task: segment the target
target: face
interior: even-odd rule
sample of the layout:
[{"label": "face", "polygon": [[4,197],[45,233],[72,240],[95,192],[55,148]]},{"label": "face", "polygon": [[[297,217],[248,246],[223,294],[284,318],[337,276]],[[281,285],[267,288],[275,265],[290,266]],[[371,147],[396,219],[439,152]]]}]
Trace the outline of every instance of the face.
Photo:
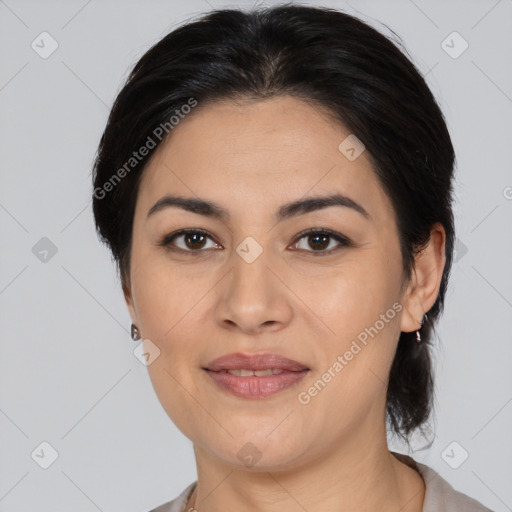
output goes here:
[{"label": "face", "polygon": [[[350,132],[317,108],[289,96],[256,102],[220,102],[197,108],[175,127],[170,138],[158,148],[143,173],[134,218],[130,278],[125,296],[133,322],[139,327],[146,348],[156,357],[147,368],[160,403],[174,423],[192,442],[216,459],[240,467],[246,454],[259,458],[254,470],[290,467],[359,442],[367,442],[384,423],[386,385],[408,299],[408,286],[402,287],[402,265],[397,228],[391,203],[376,179],[365,150],[354,160],[354,151],[338,149]],[[234,353],[247,355],[276,354],[298,362],[308,370],[275,379],[267,375],[264,385],[241,383],[242,378],[257,379],[261,377],[229,377],[239,389],[263,390],[261,395],[240,395],[221,386],[206,369],[215,358]],[[225,212],[222,217],[168,203],[147,214],[166,194],[212,202]],[[310,207],[282,208],[289,203],[338,195],[346,199]],[[291,385],[271,394],[263,393],[286,382]],[[320,233],[303,233],[314,228]]]}]

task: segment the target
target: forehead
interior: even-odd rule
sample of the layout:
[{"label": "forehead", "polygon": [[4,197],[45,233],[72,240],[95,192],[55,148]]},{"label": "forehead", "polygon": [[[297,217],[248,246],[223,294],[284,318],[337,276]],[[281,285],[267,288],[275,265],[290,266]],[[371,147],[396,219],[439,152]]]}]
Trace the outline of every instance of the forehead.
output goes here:
[{"label": "forehead", "polygon": [[377,215],[391,207],[374,173],[369,155],[364,151],[353,161],[338,147],[352,134],[326,110],[296,98],[284,96],[259,101],[248,100],[215,102],[205,105],[200,104],[173,129],[168,139],[160,144],[146,167],[139,191],[140,200],[147,209],[165,193],[178,193],[191,197],[208,198],[236,210],[246,209],[251,205],[273,205],[309,195],[340,193],[364,204],[369,213]]},{"label": "forehead", "polygon": [[258,161],[268,159],[279,153],[295,154],[297,158],[311,158],[316,162],[330,159],[333,149],[337,151],[338,145],[350,132],[324,108],[291,96],[281,96],[263,100],[225,100],[199,105],[173,129],[168,140],[157,149],[160,154],[172,151],[175,156],[185,156],[196,161],[204,156],[212,157],[221,161],[229,161],[246,154],[253,156],[258,153]]}]

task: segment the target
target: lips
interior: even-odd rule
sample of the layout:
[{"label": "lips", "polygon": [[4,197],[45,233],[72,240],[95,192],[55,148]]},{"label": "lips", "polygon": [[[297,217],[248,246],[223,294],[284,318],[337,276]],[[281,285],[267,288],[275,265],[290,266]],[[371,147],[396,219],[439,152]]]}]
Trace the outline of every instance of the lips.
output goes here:
[{"label": "lips", "polygon": [[288,389],[290,390],[300,382],[309,372],[309,370],[297,371],[287,371],[283,370],[282,373],[264,376],[242,376],[232,375],[229,370],[211,371],[213,370],[205,370],[206,374],[217,387],[221,390],[239,398],[248,399],[265,399],[273,396]]},{"label": "lips", "polygon": [[248,370],[259,371],[271,369],[272,370],[280,370],[290,372],[301,372],[305,370],[309,370],[309,368],[300,362],[287,358],[278,354],[274,354],[270,353],[249,355],[241,353],[231,353],[216,359],[207,364],[204,369],[212,371],[219,372],[230,370]]}]

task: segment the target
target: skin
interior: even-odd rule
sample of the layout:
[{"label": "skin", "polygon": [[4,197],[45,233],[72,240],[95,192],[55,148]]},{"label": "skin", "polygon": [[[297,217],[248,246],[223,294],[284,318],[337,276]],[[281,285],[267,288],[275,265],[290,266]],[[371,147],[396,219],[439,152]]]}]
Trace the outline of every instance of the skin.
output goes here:
[{"label": "skin", "polygon": [[[128,310],[142,337],[157,346],[161,353],[147,368],[160,403],[177,427],[193,442],[198,474],[198,488],[187,505],[201,511],[236,510],[294,512],[298,510],[421,512],[425,486],[420,475],[391,455],[386,444],[385,413],[386,386],[400,331],[417,331],[423,316],[436,301],[443,272],[445,235],[442,225],[433,226],[430,243],[418,256],[411,280],[403,283],[398,234],[392,205],[374,175],[367,152],[350,162],[337,148],[350,132],[316,106],[285,96],[259,101],[219,102],[199,106],[176,126],[168,139],[157,148],[143,174],[135,210],[130,275],[123,287]],[[298,385],[264,399],[242,399],[219,390],[202,368],[215,358],[231,352],[261,353],[274,352],[306,364],[312,370]],[[298,392],[307,391],[366,328],[373,325],[396,302],[403,308],[306,406],[297,401]],[[279,207],[291,200],[340,192],[361,204],[371,216],[369,220],[348,207],[330,206],[276,223],[273,216]],[[150,207],[166,193],[212,200],[230,211],[231,219],[222,221],[173,207],[164,209],[147,218]],[[307,228],[325,228],[348,237],[355,245],[346,247],[332,238],[322,247],[340,250],[319,256],[319,242],[306,236],[298,240],[297,235]],[[157,244],[167,235],[182,228],[202,228],[212,235],[201,244],[182,235],[173,242],[187,252],[174,252]],[[234,250],[249,235],[264,249],[261,255],[249,264]],[[262,454],[258,462],[249,468],[236,455],[248,441]]]}]

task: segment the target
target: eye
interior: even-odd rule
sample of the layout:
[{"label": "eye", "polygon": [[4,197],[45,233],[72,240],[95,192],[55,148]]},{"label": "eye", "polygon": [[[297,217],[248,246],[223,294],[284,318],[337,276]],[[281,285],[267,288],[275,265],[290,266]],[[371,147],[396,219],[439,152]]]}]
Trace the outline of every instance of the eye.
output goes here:
[{"label": "eye", "polygon": [[[182,230],[172,233],[164,237],[164,239],[158,244],[167,247],[171,250],[180,250],[186,252],[204,252],[200,250],[205,248],[212,248],[206,246],[207,239],[213,240],[208,232],[201,229],[182,229]],[[181,243],[175,243],[175,240],[181,240]],[[214,247],[220,247],[215,242],[214,243]]]},{"label": "eye", "polygon": [[[299,234],[294,243],[293,248],[312,253],[315,257],[335,252],[343,247],[347,247],[352,245],[351,241],[346,237],[340,234],[327,229],[319,228],[313,228]],[[221,246],[214,242],[211,236],[207,231],[197,228],[189,228],[180,230],[165,236],[158,244],[172,250],[194,253],[204,252],[203,249],[220,248]],[[315,250],[308,250],[300,246],[303,239],[306,239],[306,243]],[[207,243],[209,239],[214,245],[208,248]],[[334,241],[339,243],[333,247],[330,245]]]},{"label": "eye", "polygon": [[[300,247],[300,242],[302,239],[306,239],[306,244],[315,249],[312,251],[305,249],[307,253],[310,252],[315,256],[319,256],[335,252],[345,246],[351,246],[352,244],[348,238],[338,233],[322,228],[312,228],[300,234],[297,242],[295,242],[294,247],[304,251],[304,247]],[[333,240],[338,242],[338,245],[334,245],[333,248],[331,244]]]}]

